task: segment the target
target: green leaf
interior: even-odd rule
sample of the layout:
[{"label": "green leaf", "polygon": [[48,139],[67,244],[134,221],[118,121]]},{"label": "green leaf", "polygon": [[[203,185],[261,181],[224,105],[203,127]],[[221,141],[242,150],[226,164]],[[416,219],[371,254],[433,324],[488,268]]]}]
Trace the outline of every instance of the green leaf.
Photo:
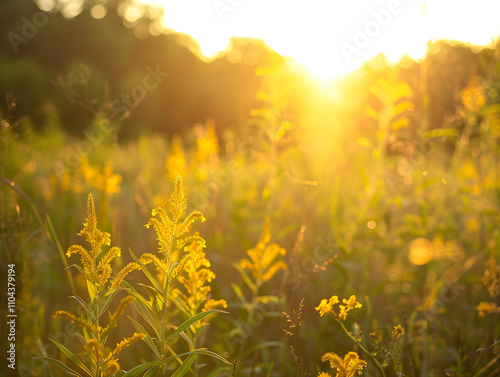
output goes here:
[{"label": "green leaf", "polygon": [[158,366],[158,361],[154,361],[146,363],[137,366],[131,369],[125,373],[122,377],[134,377],[145,371]]},{"label": "green leaf", "polygon": [[132,318],[128,316],[129,319],[132,323],[135,329],[138,333],[142,333],[146,335],[146,337],[144,340],[159,359],[161,355],[148,332],[144,327]]},{"label": "green leaf", "polygon": [[248,303],[246,299],[243,294],[242,290],[241,289],[237,284],[233,283],[230,284],[236,294],[240,300],[244,305],[247,305]]},{"label": "green leaf", "polygon": [[169,342],[173,339],[183,331],[191,326],[195,323],[214,313],[223,313],[228,314],[230,313],[220,310],[216,309],[212,309],[212,310],[201,312],[183,322],[167,339],[167,342]]},{"label": "green leaf", "polygon": [[223,372],[232,372],[233,368],[232,367],[222,366],[212,371],[207,377],[217,377],[221,375],[227,375],[229,374]]},{"label": "green leaf", "polygon": [[181,377],[185,375],[195,360],[197,356],[196,354],[190,354],[184,361],[177,370],[173,373],[171,377]]},{"label": "green leaf", "polygon": [[159,312],[161,311],[163,304],[163,300],[164,302],[163,296],[159,294],[155,288],[144,284],[139,283],[139,285],[145,288],[151,300],[153,306],[157,308],[155,309]]},{"label": "green leaf", "polygon": [[140,294],[127,282],[123,281],[122,283],[126,288],[129,293],[137,299],[134,303],[134,306],[144,320],[152,326],[155,331],[157,336],[160,337],[159,330],[161,327],[161,323],[157,315],[153,310],[148,302],[144,298],[141,294]]},{"label": "green leaf", "polygon": [[239,263],[233,263],[232,266],[237,269],[241,276],[243,280],[252,291],[252,292],[256,292],[257,291],[257,287],[256,286],[252,281],[246,272],[241,266]]},{"label": "green leaf", "polygon": [[80,273],[87,281],[91,279],[88,276],[81,267],[75,264],[74,264],[65,268],[65,270],[67,270],[71,268],[71,267],[75,267]]},{"label": "green leaf", "polygon": [[[69,268],[68,263],[65,252],[62,248],[60,241],[55,230],[52,222],[50,217],[47,213],[45,217],[46,221],[45,223],[47,228],[50,235],[50,239],[54,242],[57,248],[62,261],[65,267],[66,272],[69,283],[71,288],[71,293],[76,294],[74,282],[71,272],[67,270]],[[36,209],[36,207],[33,208]]]},{"label": "green leaf", "polygon": [[422,139],[427,139],[441,137],[447,136],[448,137],[455,137],[459,134],[458,133],[457,129],[451,128],[437,128],[439,129],[435,129],[427,131],[422,135]]},{"label": "green leaf", "polygon": [[157,372],[160,369],[158,368],[160,367],[156,366],[152,368],[147,371],[143,376],[144,377],[154,377]]},{"label": "green leaf", "polygon": [[145,265],[140,262],[139,258],[134,254],[130,248],[129,247],[129,251],[131,255],[135,262],[139,265],[141,269],[159,293],[160,295],[162,294],[162,290],[160,286],[154,277]]},{"label": "green leaf", "polygon": [[54,340],[49,338],[50,341],[54,344],[71,360],[83,370],[90,375],[92,375],[92,373],[82,361],[81,361],[69,350],[66,347]]},{"label": "green leaf", "polygon": [[232,366],[233,364],[228,361],[224,358],[216,353],[212,351],[210,351],[204,348],[200,348],[202,349],[198,349],[191,351],[187,352],[167,358],[166,361],[167,361],[184,356],[193,354],[200,355],[204,355],[212,357],[217,359],[227,364]]},{"label": "green leaf", "polygon": [[492,104],[494,105],[485,106],[479,110],[479,114],[484,115],[495,114],[500,112],[500,104]]},{"label": "green leaf", "polygon": [[86,345],[88,341],[85,337],[78,333],[75,333],[75,334],[82,344],[84,346]]},{"label": "green leaf", "polygon": [[37,359],[44,360],[53,364],[57,366],[67,373],[74,376],[81,377],[82,377],[79,373],[73,370],[60,361],[49,357],[35,357],[32,359]]},{"label": "green leaf", "polygon": [[274,368],[275,363],[273,362],[275,361],[273,361],[270,366],[270,368],[268,372],[267,377],[271,377],[272,376],[272,372]]},{"label": "green leaf", "polygon": [[256,350],[271,347],[280,347],[280,342],[274,341],[270,341],[266,342],[263,342],[256,345],[246,350],[246,351],[241,358],[242,359],[244,359],[250,355]]},{"label": "green leaf", "polygon": [[266,303],[270,302],[277,303],[281,301],[280,297],[268,295],[263,295],[265,296],[258,296],[257,298],[257,302]]},{"label": "green leaf", "polygon": [[114,298],[116,294],[117,290],[113,290],[115,291],[110,291],[104,295],[104,297],[100,300],[99,305],[99,312],[98,314],[99,318],[106,312],[109,306]]},{"label": "green leaf", "polygon": [[97,290],[95,286],[91,282],[88,278],[86,281],[88,289],[89,295],[91,302],[95,300],[93,299],[96,298],[97,294]]},{"label": "green leaf", "polygon": [[86,312],[88,310],[87,306],[83,299],[77,295],[72,295],[74,296],[70,296],[70,298],[74,298],[82,307]]}]

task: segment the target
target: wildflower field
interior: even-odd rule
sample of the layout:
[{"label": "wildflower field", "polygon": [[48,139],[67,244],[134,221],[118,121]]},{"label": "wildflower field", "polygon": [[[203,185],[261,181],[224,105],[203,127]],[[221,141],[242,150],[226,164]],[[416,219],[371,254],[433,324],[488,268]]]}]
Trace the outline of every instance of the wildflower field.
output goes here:
[{"label": "wildflower field", "polygon": [[[22,94],[5,90],[0,108],[0,248],[2,328],[2,376],[158,377],[277,376],[447,376],[492,377],[500,375],[500,227],[500,45],[480,52],[436,41],[425,60],[388,66],[379,57],[337,83],[323,84],[297,69],[290,61],[270,52],[266,62],[245,65],[256,82],[241,89],[250,100],[228,123],[210,114],[172,128],[153,128],[133,114],[162,96],[152,90],[142,102],[122,109],[99,93],[107,84],[95,67],[81,63],[52,76],[51,84],[85,125],[73,127],[54,102],[47,100],[34,117],[23,103]],[[161,86],[176,78],[162,73],[152,61],[145,72]],[[249,49],[249,41],[235,41],[234,52]],[[162,109],[149,106],[150,117]]]}]

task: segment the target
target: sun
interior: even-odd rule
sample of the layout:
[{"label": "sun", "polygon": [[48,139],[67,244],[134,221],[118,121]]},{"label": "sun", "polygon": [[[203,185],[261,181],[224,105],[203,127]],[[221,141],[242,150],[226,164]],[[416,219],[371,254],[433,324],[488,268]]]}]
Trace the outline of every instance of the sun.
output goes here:
[{"label": "sun", "polygon": [[480,46],[491,46],[500,36],[500,25],[494,16],[500,14],[500,3],[496,0],[486,0],[473,5],[469,1],[457,0],[369,0],[353,2],[336,2],[329,0],[318,0],[313,3],[302,0],[276,0],[272,2],[261,0],[213,0],[201,2],[194,0],[130,0],[128,4],[132,18],[136,16],[135,5],[151,4],[164,8],[163,26],[167,29],[190,36],[193,40],[190,47],[199,53],[200,58],[209,59],[228,49],[232,37],[242,37],[262,39],[279,54],[292,57],[316,76],[325,79],[337,77],[354,70],[379,54],[383,54],[388,62],[397,63],[405,55],[417,61],[425,57],[430,42],[441,39],[447,39]]}]

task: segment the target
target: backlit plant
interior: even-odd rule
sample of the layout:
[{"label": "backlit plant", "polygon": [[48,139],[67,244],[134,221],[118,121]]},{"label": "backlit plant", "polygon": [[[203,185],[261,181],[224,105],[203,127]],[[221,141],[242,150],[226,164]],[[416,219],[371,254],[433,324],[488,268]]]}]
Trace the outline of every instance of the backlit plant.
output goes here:
[{"label": "backlit plant", "polygon": [[86,239],[92,248],[88,250],[80,245],[71,245],[67,252],[68,259],[73,254],[80,254],[82,267],[74,265],[86,280],[88,291],[89,300],[86,301],[77,295],[72,296],[80,305],[84,312],[81,317],[64,310],[57,311],[53,317],[61,317],[77,325],[81,332],[76,334],[81,344],[81,352],[75,353],[53,339],[50,339],[68,359],[80,368],[81,372],[76,372],[73,367],[53,358],[45,357],[41,358],[56,365],[69,374],[79,376],[82,372],[91,377],[98,377],[109,376],[117,374],[121,368],[118,357],[119,353],[125,348],[137,341],[146,338],[145,334],[139,332],[121,340],[110,352],[104,352],[109,334],[116,328],[118,321],[127,306],[135,300],[132,296],[127,296],[121,300],[117,308],[109,317],[105,326],[101,319],[107,311],[117,291],[116,287],[110,283],[112,272],[111,262],[120,255],[121,251],[119,247],[112,247],[107,251],[102,250],[103,246],[110,245],[110,234],[98,229],[93,196],[89,194],[87,204],[87,217],[82,231],[78,234]]}]

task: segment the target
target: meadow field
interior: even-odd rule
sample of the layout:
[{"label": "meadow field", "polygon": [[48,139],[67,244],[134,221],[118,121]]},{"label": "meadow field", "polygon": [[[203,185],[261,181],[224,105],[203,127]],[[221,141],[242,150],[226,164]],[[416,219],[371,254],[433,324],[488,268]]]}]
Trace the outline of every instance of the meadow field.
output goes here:
[{"label": "meadow field", "polygon": [[[258,81],[255,88],[243,89],[250,100],[228,124],[209,115],[175,129],[150,127],[133,113],[161,94],[152,91],[137,103],[93,99],[96,86],[107,84],[93,66],[75,63],[71,69],[52,76],[52,84],[74,109],[74,121],[86,123],[79,129],[50,101],[37,109],[39,117],[29,115],[21,95],[6,90],[0,109],[0,230],[2,309],[2,376],[80,377],[229,376],[395,376],[422,377],[447,376],[488,377],[500,376],[500,227],[500,45],[477,54],[467,48],[436,43],[426,61],[392,66],[371,62],[338,84],[321,84],[299,73],[288,60],[274,57],[265,65],[248,65]],[[151,60],[138,76],[146,85],[169,85],[176,75],[167,76]],[[147,107],[151,117],[162,107]],[[238,48],[249,49],[247,40]]]}]

